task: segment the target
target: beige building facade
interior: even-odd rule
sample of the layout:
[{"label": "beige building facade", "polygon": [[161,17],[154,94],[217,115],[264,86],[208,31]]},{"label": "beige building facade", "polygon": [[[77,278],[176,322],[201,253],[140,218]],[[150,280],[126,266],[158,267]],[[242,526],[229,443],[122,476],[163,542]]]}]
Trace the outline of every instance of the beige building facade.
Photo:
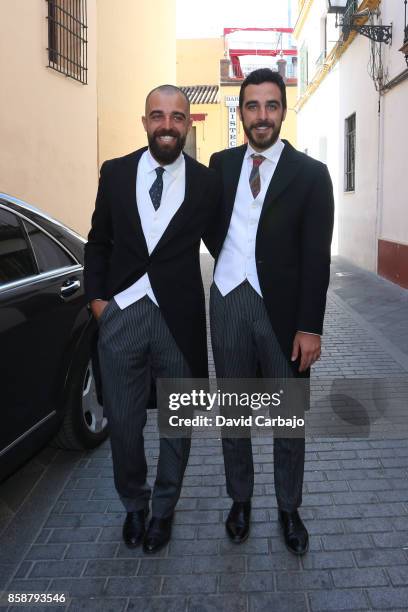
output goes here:
[{"label": "beige building facade", "polygon": [[220,75],[219,66],[220,59],[224,58],[224,40],[221,36],[217,38],[189,39],[177,39],[177,84],[180,86],[186,86],[198,84],[214,84],[218,83]]},{"label": "beige building facade", "polygon": [[42,0],[6,2],[2,0],[0,26],[0,81],[2,85],[0,100],[0,191],[25,200],[63,221],[71,227],[84,233],[89,225],[89,211],[94,200],[98,176],[97,159],[97,139],[96,28],[91,25],[96,23],[96,0],[87,0],[88,33],[87,86],[48,67],[48,3]]},{"label": "beige building facade", "polygon": [[98,0],[97,23],[98,38],[97,61],[97,75],[99,164],[109,158],[123,155],[146,144],[146,138],[141,119],[143,114],[146,94],[157,85],[167,83],[174,84],[176,80],[176,0],[157,0],[153,2],[145,0],[120,0],[120,11],[117,2],[110,0]]},{"label": "beige building facade", "polygon": [[[84,235],[88,232],[95,199],[100,165],[105,159],[125,154],[145,144],[146,140],[141,121],[146,93],[155,85],[165,82],[174,82],[176,73],[175,0],[158,0],[154,3],[144,0],[122,0],[118,11],[118,3],[111,0],[15,0],[10,2],[0,0],[0,81],[2,85],[0,100],[0,191],[25,200],[50,214]],[[62,33],[70,30],[74,41],[70,46]],[[78,21],[84,24],[81,29],[75,25]]]}]

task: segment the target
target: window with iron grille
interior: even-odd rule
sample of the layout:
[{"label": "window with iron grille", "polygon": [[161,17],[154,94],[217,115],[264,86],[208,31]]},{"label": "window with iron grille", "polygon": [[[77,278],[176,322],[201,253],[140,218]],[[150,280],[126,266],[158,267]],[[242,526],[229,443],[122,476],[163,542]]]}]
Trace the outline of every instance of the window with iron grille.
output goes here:
[{"label": "window with iron grille", "polygon": [[49,67],[82,83],[87,84],[87,0],[46,0],[48,5],[48,55]]},{"label": "window with iron grille", "polygon": [[356,115],[355,113],[345,119],[345,170],[344,191],[355,191],[355,154],[356,132]]}]

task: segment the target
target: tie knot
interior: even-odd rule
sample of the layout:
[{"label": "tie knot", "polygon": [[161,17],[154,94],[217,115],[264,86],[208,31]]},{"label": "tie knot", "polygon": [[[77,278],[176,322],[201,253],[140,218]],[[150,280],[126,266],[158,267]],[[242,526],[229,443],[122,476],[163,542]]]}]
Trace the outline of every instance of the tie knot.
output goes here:
[{"label": "tie knot", "polygon": [[255,167],[259,167],[264,160],[266,159],[263,155],[251,154],[251,155],[253,162],[253,166]]},{"label": "tie knot", "polygon": [[163,167],[160,166],[155,169],[155,170],[158,178],[162,177],[163,174],[165,170]]}]

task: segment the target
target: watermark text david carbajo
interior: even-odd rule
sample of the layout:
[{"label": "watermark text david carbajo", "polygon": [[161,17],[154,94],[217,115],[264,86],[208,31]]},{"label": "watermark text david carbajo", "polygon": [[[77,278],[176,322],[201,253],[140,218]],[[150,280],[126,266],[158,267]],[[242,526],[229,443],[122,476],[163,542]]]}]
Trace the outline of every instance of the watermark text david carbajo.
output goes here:
[{"label": "watermark text david carbajo", "polygon": [[[233,436],[248,435],[252,427],[264,429],[268,428],[279,429],[283,437],[290,430],[294,435],[303,435],[304,421],[304,399],[307,394],[293,392],[300,384],[291,380],[289,385],[287,379],[218,379],[218,381],[210,381],[203,379],[176,380],[162,379],[158,387],[159,426],[162,435],[189,435],[189,428],[221,428],[224,432],[228,430]],[[302,430],[296,434],[294,430]]]}]

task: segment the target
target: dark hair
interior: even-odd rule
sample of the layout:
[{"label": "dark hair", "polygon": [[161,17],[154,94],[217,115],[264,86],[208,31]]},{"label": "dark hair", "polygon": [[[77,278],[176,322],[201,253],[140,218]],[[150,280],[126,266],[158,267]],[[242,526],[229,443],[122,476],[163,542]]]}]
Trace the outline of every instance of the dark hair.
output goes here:
[{"label": "dark hair", "polygon": [[178,87],[170,84],[165,84],[156,87],[149,92],[146,98],[145,104],[145,108],[147,107],[147,103],[149,98],[153,93],[158,91],[169,94],[173,94],[178,93],[182,95],[185,100],[187,105],[188,113],[190,113],[190,103],[189,99],[184,91]]},{"label": "dark hair", "polygon": [[249,73],[241,85],[239,96],[239,106],[242,111],[245,89],[249,85],[259,85],[265,82],[270,82],[276,84],[279,88],[281,92],[282,106],[284,111],[287,107],[286,90],[285,82],[279,72],[266,68],[260,68]]}]

